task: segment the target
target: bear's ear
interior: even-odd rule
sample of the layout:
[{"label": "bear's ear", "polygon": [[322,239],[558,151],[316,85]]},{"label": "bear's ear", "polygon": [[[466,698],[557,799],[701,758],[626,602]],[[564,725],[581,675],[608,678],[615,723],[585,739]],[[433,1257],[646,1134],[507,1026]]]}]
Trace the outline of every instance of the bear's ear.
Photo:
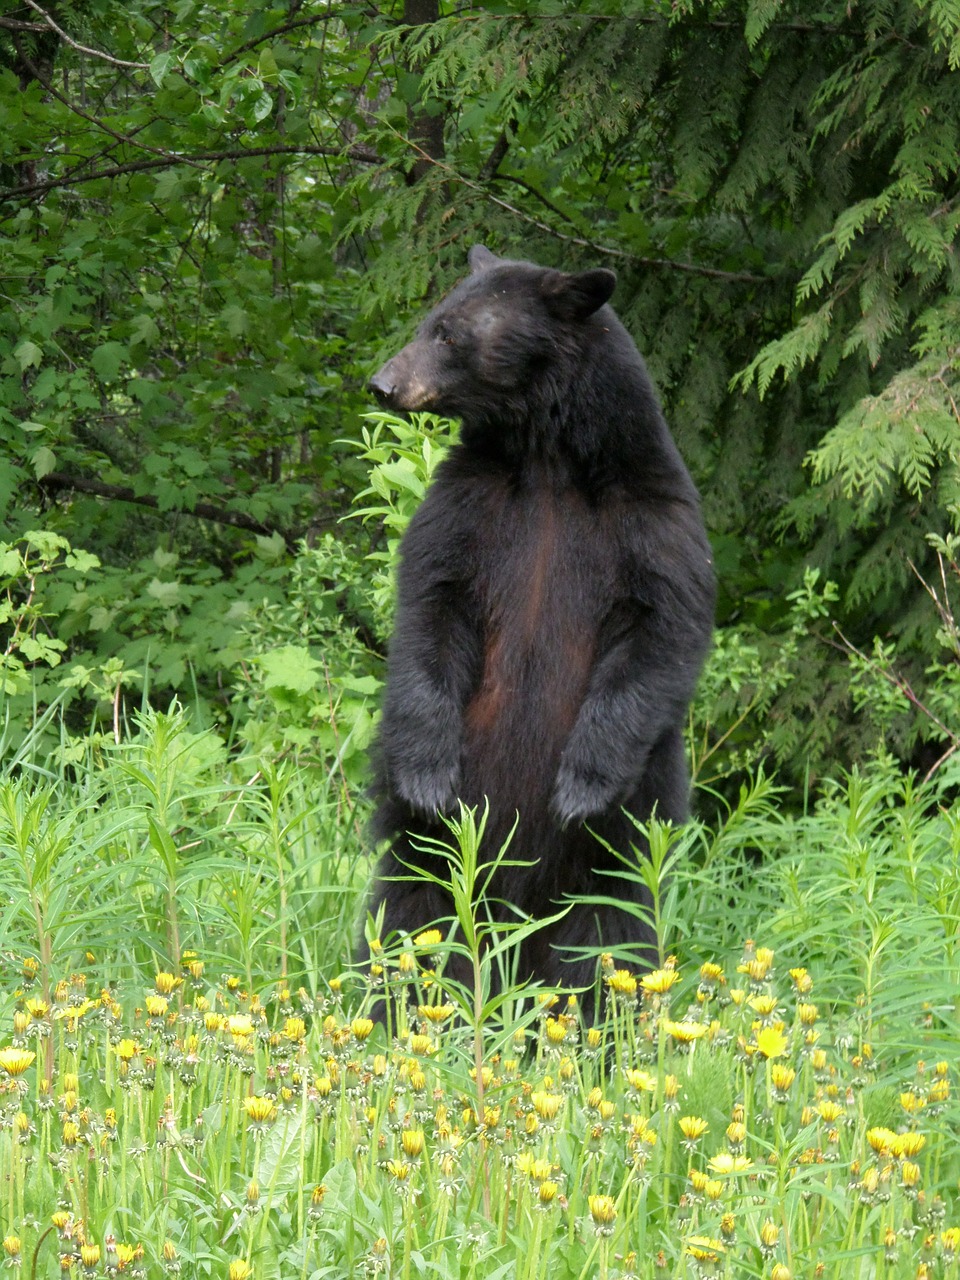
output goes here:
[{"label": "bear's ear", "polygon": [[560,318],[574,320],[584,320],[610,299],[618,280],[614,271],[604,268],[597,268],[574,274],[552,271],[546,272],[541,285],[541,291],[552,312]]},{"label": "bear's ear", "polygon": [[468,261],[472,275],[485,270],[499,262],[497,256],[484,246],[479,244],[473,246],[468,252]]}]

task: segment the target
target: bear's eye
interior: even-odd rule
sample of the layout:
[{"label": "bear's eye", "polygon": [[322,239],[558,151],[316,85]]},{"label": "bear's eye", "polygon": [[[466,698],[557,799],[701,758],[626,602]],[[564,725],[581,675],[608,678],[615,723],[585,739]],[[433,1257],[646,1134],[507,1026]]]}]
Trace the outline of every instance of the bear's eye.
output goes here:
[{"label": "bear's eye", "polygon": [[441,329],[436,332],[436,337],[438,341],[445,345],[452,346],[456,346],[456,340],[450,332],[444,329]]}]

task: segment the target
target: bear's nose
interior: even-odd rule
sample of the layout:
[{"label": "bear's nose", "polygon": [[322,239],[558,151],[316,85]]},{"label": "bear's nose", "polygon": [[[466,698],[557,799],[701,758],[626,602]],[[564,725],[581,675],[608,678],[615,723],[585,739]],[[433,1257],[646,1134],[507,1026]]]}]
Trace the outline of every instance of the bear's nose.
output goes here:
[{"label": "bear's nose", "polygon": [[370,379],[369,388],[381,404],[388,408],[392,403],[395,391],[395,383],[390,368],[390,361]]}]

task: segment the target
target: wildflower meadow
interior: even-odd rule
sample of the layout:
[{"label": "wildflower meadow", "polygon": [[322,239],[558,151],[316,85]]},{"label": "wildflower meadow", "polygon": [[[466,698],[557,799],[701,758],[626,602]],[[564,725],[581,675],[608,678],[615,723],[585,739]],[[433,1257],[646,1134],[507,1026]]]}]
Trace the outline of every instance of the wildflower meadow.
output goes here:
[{"label": "wildflower meadow", "polygon": [[[915,785],[885,760],[828,788],[804,816],[788,816],[771,781],[759,775],[716,824],[650,825],[650,856],[623,865],[651,888],[658,956],[598,955],[595,992],[548,991],[511,982],[511,950],[536,921],[494,926],[484,913],[483,881],[505,851],[485,848],[482,815],[466,811],[451,826],[448,859],[456,915],[409,938],[380,938],[375,919],[357,934],[369,872],[341,788],[308,791],[302,771],[227,759],[218,738],[175,709],[143,715],[120,742],[100,742],[68,769],[23,753],[0,785],[2,928],[0,1071],[0,1205],[3,1263],[24,1276],[228,1277],[232,1280],[317,1280],[324,1276],[568,1278],[749,1277],[954,1277],[960,1275],[957,1013],[960,1006],[960,819],[935,784]],[[451,952],[467,961],[468,983],[444,977]]]}]

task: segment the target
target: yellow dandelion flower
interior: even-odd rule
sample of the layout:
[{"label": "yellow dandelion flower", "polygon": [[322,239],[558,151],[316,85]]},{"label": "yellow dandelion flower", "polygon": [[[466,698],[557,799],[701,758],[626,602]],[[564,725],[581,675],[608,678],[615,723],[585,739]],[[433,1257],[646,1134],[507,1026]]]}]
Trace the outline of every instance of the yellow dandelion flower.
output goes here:
[{"label": "yellow dandelion flower", "polygon": [[540,1183],[538,1190],[538,1197],[541,1206],[546,1207],[554,1201],[559,1190],[559,1185],[555,1182],[550,1180],[546,1180]]},{"label": "yellow dandelion flower", "polygon": [[666,1032],[679,1044],[683,1045],[692,1043],[707,1034],[708,1028],[702,1024],[686,1020],[678,1022],[665,1019],[663,1025]]},{"label": "yellow dandelion flower", "polygon": [[701,981],[707,984],[714,985],[722,982],[724,978],[724,972],[722,966],[713,962],[706,962],[700,966],[699,974]]},{"label": "yellow dandelion flower", "polygon": [[163,996],[169,995],[181,985],[183,981],[182,977],[177,977],[168,972],[161,971],[156,974],[155,981],[155,986],[156,992]]},{"label": "yellow dandelion flower", "polygon": [[759,994],[748,998],[747,1002],[761,1018],[768,1017],[775,1012],[777,1005],[777,1001],[776,997],[768,994]]},{"label": "yellow dandelion flower", "polygon": [[756,1049],[762,1056],[768,1060],[782,1056],[789,1048],[789,1039],[778,1026],[770,1026],[761,1029],[758,1033],[756,1039]]},{"label": "yellow dandelion flower", "polygon": [[613,972],[605,979],[609,988],[615,995],[629,998],[634,997],[637,991],[637,979],[629,970],[621,969]]},{"label": "yellow dandelion flower", "polygon": [[251,1035],[254,1030],[254,1023],[252,1017],[247,1014],[232,1014],[227,1017],[226,1024],[226,1028],[231,1035],[235,1037],[245,1037]]},{"label": "yellow dandelion flower", "polygon": [[114,1047],[115,1054],[123,1061],[128,1062],[140,1053],[140,1045],[135,1041],[128,1038],[123,1038]]},{"label": "yellow dandelion flower", "polygon": [[695,1142],[708,1131],[708,1123],[704,1118],[697,1116],[684,1116],[679,1118],[678,1124],[685,1138],[691,1142]]},{"label": "yellow dandelion flower", "polygon": [[306,1034],[306,1025],[303,1018],[296,1016],[286,1017],[284,1024],[283,1033],[283,1037],[295,1043],[302,1042]]},{"label": "yellow dandelion flower", "polygon": [[904,1160],[901,1165],[901,1183],[906,1188],[912,1188],[916,1186],[920,1180],[921,1170],[917,1164],[908,1160]]},{"label": "yellow dandelion flower", "polygon": [[740,1121],[732,1121],[726,1128],[726,1136],[731,1145],[736,1146],[741,1145],[745,1142],[746,1136],[746,1127],[744,1123]]},{"label": "yellow dandelion flower", "polygon": [[810,1003],[799,1003],[797,1007],[797,1012],[799,1020],[804,1026],[811,1026],[817,1021],[819,1014],[817,1005]]},{"label": "yellow dandelion flower", "polygon": [[592,1050],[598,1049],[602,1043],[602,1032],[597,1027],[590,1027],[587,1032],[586,1040],[588,1048]]},{"label": "yellow dandelion flower", "polygon": [[799,994],[807,994],[812,990],[813,982],[808,972],[805,968],[795,968],[789,970],[789,975],[796,989]]},{"label": "yellow dandelion flower", "polygon": [[941,1232],[941,1242],[945,1253],[951,1255],[960,1250],[960,1227],[951,1227]]},{"label": "yellow dandelion flower", "polygon": [[36,1056],[33,1052],[13,1047],[5,1047],[0,1052],[0,1067],[9,1077],[18,1077],[24,1074],[34,1061]]},{"label": "yellow dandelion flower", "polygon": [[649,994],[666,994],[679,979],[679,972],[674,969],[663,968],[652,971],[641,978],[641,985],[644,991]]},{"label": "yellow dandelion flower", "polygon": [[422,1034],[413,1034],[409,1040],[409,1046],[410,1052],[418,1056],[422,1057],[431,1055],[434,1051],[434,1045],[432,1040],[429,1036]]},{"label": "yellow dandelion flower", "polygon": [[845,1108],[832,1099],[825,1099],[818,1104],[816,1110],[822,1120],[831,1125],[845,1114]]},{"label": "yellow dandelion flower", "polygon": [[788,1267],[782,1263],[778,1263],[773,1266],[770,1275],[770,1280],[792,1280],[792,1274]]},{"label": "yellow dandelion flower", "polygon": [[423,1130],[403,1130],[401,1137],[401,1143],[404,1153],[408,1158],[415,1159],[423,1154],[425,1143],[425,1136]]},{"label": "yellow dandelion flower", "polygon": [[5,1237],[2,1242],[2,1246],[6,1254],[11,1258],[19,1258],[21,1253],[21,1241],[19,1236],[11,1234]]},{"label": "yellow dandelion flower", "polygon": [[71,1147],[75,1146],[79,1140],[80,1132],[79,1127],[76,1122],[69,1120],[64,1120],[62,1128],[62,1139],[64,1146]]},{"label": "yellow dandelion flower", "polygon": [[95,1243],[86,1243],[81,1246],[80,1253],[81,1264],[86,1268],[91,1269],[95,1268],[99,1264],[101,1253],[100,1246]]},{"label": "yellow dandelion flower", "polygon": [[909,1114],[913,1114],[923,1109],[926,1105],[927,1100],[923,1096],[912,1091],[905,1091],[899,1094],[900,1106]]},{"label": "yellow dandelion flower", "polygon": [[277,1109],[274,1100],[269,1097],[253,1095],[243,1099],[243,1108],[247,1116],[254,1124],[265,1125],[274,1119]]},{"label": "yellow dandelion flower", "polygon": [[168,1000],[163,996],[154,994],[150,994],[146,996],[144,1003],[149,1017],[163,1017],[166,1013],[168,1009]]},{"label": "yellow dandelion flower", "polygon": [[693,1236],[688,1239],[685,1246],[685,1253],[692,1257],[697,1261],[713,1263],[718,1262],[721,1255],[725,1254],[726,1248],[722,1241],[706,1236]]},{"label": "yellow dandelion flower", "polygon": [[613,1197],[608,1195],[593,1194],[588,1196],[588,1206],[595,1225],[601,1234],[609,1234],[610,1230],[617,1217],[616,1203]]},{"label": "yellow dandelion flower", "polygon": [[230,1262],[228,1270],[228,1280],[250,1280],[253,1274],[253,1270],[249,1263],[242,1259],[237,1259]]},{"label": "yellow dandelion flower", "polygon": [[556,1044],[561,1043],[566,1037],[568,1033],[568,1028],[564,1020],[547,1017],[545,1026],[547,1038],[551,1043]]},{"label": "yellow dandelion flower", "polygon": [[351,1032],[356,1039],[360,1041],[366,1040],[370,1035],[374,1028],[374,1023],[372,1019],[364,1017],[359,1017],[352,1020],[350,1026]]},{"label": "yellow dandelion flower", "polygon": [[657,1087],[657,1079],[655,1075],[640,1069],[629,1068],[624,1071],[625,1079],[636,1092],[655,1092]]},{"label": "yellow dandelion flower", "polygon": [[434,1024],[438,1024],[450,1018],[454,1012],[454,1006],[450,1004],[440,1004],[438,1005],[424,1005],[418,1006],[418,1012],[421,1017]]},{"label": "yellow dandelion flower", "polygon": [[774,1063],[771,1070],[771,1079],[774,1089],[779,1093],[786,1093],[795,1078],[795,1070],[780,1063]]},{"label": "yellow dandelion flower", "polygon": [[767,1219],[762,1224],[760,1230],[760,1238],[763,1248],[767,1250],[773,1250],[776,1246],[779,1240],[779,1229],[775,1222],[771,1219]]},{"label": "yellow dandelion flower", "polygon": [[719,1153],[708,1161],[708,1168],[713,1172],[723,1176],[734,1175],[744,1173],[753,1168],[753,1160],[743,1155],[734,1155],[730,1153]]},{"label": "yellow dandelion flower", "polygon": [[531,1100],[535,1110],[540,1118],[548,1121],[556,1118],[563,1103],[562,1095],[553,1094],[541,1091],[532,1093]]},{"label": "yellow dandelion flower", "polygon": [[482,1128],[489,1132],[495,1130],[501,1119],[501,1108],[492,1106],[484,1106],[482,1124]]},{"label": "yellow dandelion flower", "polygon": [[897,1158],[906,1157],[911,1159],[918,1155],[925,1145],[926,1139],[925,1135],[915,1131],[911,1131],[896,1135],[892,1148],[892,1152]]},{"label": "yellow dandelion flower", "polygon": [[880,1127],[873,1127],[866,1131],[866,1140],[877,1154],[882,1154],[886,1152],[893,1153],[898,1136],[888,1128]]},{"label": "yellow dandelion flower", "polygon": [[716,1179],[707,1179],[703,1189],[705,1195],[708,1200],[715,1202],[721,1197],[724,1189],[724,1183]]},{"label": "yellow dandelion flower", "polygon": [[929,1101],[934,1104],[941,1104],[947,1102],[950,1096],[950,1081],[944,1078],[938,1078],[931,1082],[929,1089],[928,1096]]},{"label": "yellow dandelion flower", "polygon": [[443,942],[443,935],[440,929],[433,928],[424,931],[415,936],[413,940],[416,946],[427,948],[436,946]]},{"label": "yellow dandelion flower", "polygon": [[875,1166],[871,1166],[863,1172],[860,1182],[861,1189],[866,1195],[871,1196],[877,1191],[880,1183],[880,1170]]},{"label": "yellow dandelion flower", "polygon": [[387,1162],[386,1168],[389,1174],[398,1182],[403,1182],[407,1180],[411,1171],[411,1167],[406,1161],[400,1160],[392,1159]]}]

